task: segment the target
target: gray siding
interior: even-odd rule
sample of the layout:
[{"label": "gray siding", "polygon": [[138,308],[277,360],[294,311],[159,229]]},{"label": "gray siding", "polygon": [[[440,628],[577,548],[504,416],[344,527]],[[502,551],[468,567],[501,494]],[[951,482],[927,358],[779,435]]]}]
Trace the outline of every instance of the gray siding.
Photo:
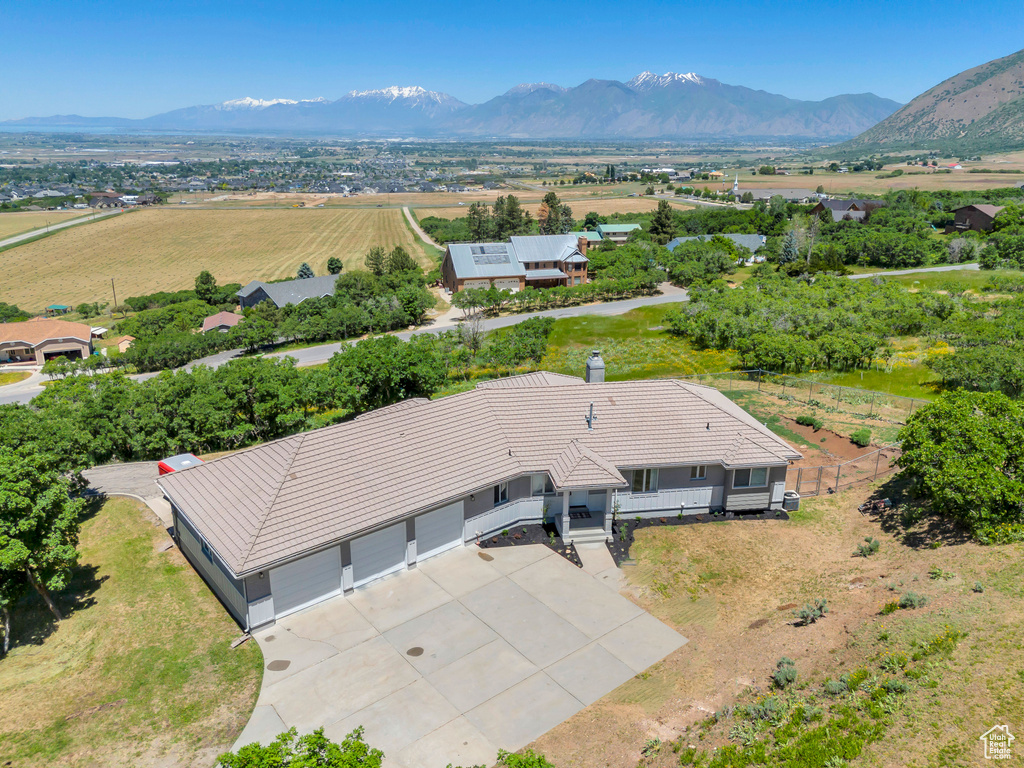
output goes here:
[{"label": "gray siding", "polygon": [[245,577],[245,594],[251,603],[252,602],[267,597],[271,592],[269,575],[265,571],[262,579],[258,573]]},{"label": "gray siding", "polygon": [[705,479],[690,480],[691,466],[663,468],[659,470],[659,477],[658,490],[664,490],[668,489],[713,486],[724,486],[726,471],[722,465],[707,465]]},{"label": "gray siding", "polygon": [[188,559],[240,625],[246,627],[247,607],[243,584],[240,580],[234,578],[211,549],[210,559],[202,551],[202,541],[193,527],[180,514],[174,513],[174,524],[179,546]]},{"label": "gray siding", "polygon": [[724,507],[730,511],[760,511],[769,509],[771,491],[773,483],[785,481],[788,467],[774,467],[769,469],[767,487],[749,488],[732,488],[734,471],[727,472],[725,498]]}]

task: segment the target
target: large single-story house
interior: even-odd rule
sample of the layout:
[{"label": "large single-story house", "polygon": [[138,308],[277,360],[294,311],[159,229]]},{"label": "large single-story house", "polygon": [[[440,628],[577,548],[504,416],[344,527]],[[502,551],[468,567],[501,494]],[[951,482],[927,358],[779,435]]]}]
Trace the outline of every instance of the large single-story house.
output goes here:
[{"label": "large single-story house", "polygon": [[737,245],[748,249],[753,254],[766,243],[766,236],[758,234],[725,234],[715,235],[704,235],[680,237],[675,238],[666,244],[666,248],[671,251],[681,244],[687,242],[702,240],[708,241],[717,236],[727,238]]},{"label": "large single-story house", "polygon": [[27,321],[0,324],[0,362],[32,362],[42,364],[51,359],[63,356],[72,359],[79,359],[87,357],[92,353],[92,330],[91,325],[47,318],[35,318]]},{"label": "large single-story house", "polygon": [[613,519],[698,514],[716,510],[755,512],[782,508],[788,465],[801,454],[715,389],[682,380],[604,382],[604,363],[596,352],[587,362],[587,379],[541,372],[484,382],[470,391],[435,400],[410,399],[338,424],[270,442],[161,477],[158,482],[172,508],[175,541],[243,628],[251,629],[328,598],[350,591],[439,554],[525,523],[552,523],[566,541],[603,541],[611,536]]},{"label": "large single-story house", "polygon": [[453,243],[448,245],[441,266],[442,283],[448,291],[454,293],[467,288],[495,288],[517,292],[527,287],[544,288],[560,285],[577,285],[588,282],[587,260],[588,237],[574,234],[555,235],[513,236],[508,243]]},{"label": "large single-story house", "polygon": [[296,305],[307,299],[320,298],[333,295],[337,276],[333,275],[291,280],[276,283],[267,283],[259,281],[251,281],[236,293],[242,308],[253,307],[268,299],[280,308],[289,304]]},{"label": "large single-story house", "polygon": [[837,222],[846,219],[858,221],[865,221],[874,209],[887,206],[884,201],[859,199],[828,199],[819,201],[809,213],[814,217],[827,210],[831,213],[833,220]]},{"label": "large single-story house", "polygon": [[596,228],[602,239],[602,240],[608,239],[617,244],[625,243],[632,232],[641,228],[641,225],[637,223],[630,223],[628,224],[598,224]]},{"label": "large single-story house", "polygon": [[984,204],[976,204],[962,207],[954,210],[954,218],[953,231],[992,231],[994,220],[1003,210],[1005,206],[999,206]]},{"label": "large single-story house", "polygon": [[213,331],[225,333],[242,321],[244,317],[237,313],[226,311],[221,311],[204,319],[201,330],[203,334]]}]

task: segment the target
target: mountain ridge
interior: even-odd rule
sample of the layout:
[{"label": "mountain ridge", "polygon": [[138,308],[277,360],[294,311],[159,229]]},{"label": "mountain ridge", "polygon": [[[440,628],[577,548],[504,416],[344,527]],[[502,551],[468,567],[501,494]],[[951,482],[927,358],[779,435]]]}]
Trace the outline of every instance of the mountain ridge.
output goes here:
[{"label": "mountain ridge", "polygon": [[466,104],[453,96],[418,86],[397,86],[368,90],[352,90],[336,100],[244,97],[214,104],[186,107],[140,119],[57,116],[4,121],[0,125],[82,127],[101,125],[149,130],[231,131],[363,134],[410,134],[426,136],[534,138],[679,138],[797,137],[832,140],[853,136],[894,112],[901,105],[873,94],[845,94],[820,101],[803,101],[740,86],[729,85],[693,72],[657,74],[646,70],[627,81],[592,78],[571,89],[545,82],[520,84],[481,104]]},{"label": "mountain ridge", "polygon": [[907,149],[970,153],[1024,148],[1024,49],[966,70],[945,80],[916,97],[886,119],[835,149],[848,150],[894,150]]}]

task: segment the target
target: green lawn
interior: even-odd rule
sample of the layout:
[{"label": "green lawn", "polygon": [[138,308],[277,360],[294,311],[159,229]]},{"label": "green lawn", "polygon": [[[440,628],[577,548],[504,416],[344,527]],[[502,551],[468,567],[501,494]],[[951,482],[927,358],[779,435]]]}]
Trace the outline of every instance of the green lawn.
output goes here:
[{"label": "green lawn", "polygon": [[31,372],[27,371],[9,371],[0,373],[0,386],[16,383],[25,380],[31,376]]},{"label": "green lawn", "polygon": [[599,349],[606,364],[608,380],[629,380],[660,377],[683,376],[695,373],[728,370],[736,366],[738,361],[734,353],[697,350],[686,341],[664,330],[666,314],[677,304],[665,304],[639,308],[618,316],[582,316],[557,320],[549,339],[548,351],[539,368],[581,377],[585,368],[585,361],[592,350]]},{"label": "green lawn", "polygon": [[0,761],[3,766],[155,766],[212,765],[217,754],[231,746],[252,712],[262,677],[262,654],[254,641],[231,650],[229,644],[241,631],[178,550],[158,551],[168,538],[145,507],[129,499],[111,499],[83,523],[80,545],[81,559],[70,588],[57,598],[67,617],[57,628],[39,599],[28,597],[14,612],[14,640],[10,655],[0,663]]},{"label": "green lawn", "polygon": [[923,273],[916,273],[899,276],[886,276],[885,279],[894,281],[912,290],[945,290],[954,283],[975,291],[979,291],[990,282],[993,276],[1001,275],[1021,278],[1022,272],[1015,270],[961,270],[957,269],[943,272]]},{"label": "green lawn", "polygon": [[922,364],[913,364],[893,368],[892,372],[887,373],[883,370],[871,370],[840,372],[822,372],[811,374],[801,374],[801,376],[826,383],[887,393],[893,395],[923,399],[933,399],[941,392],[940,379],[933,371]]}]

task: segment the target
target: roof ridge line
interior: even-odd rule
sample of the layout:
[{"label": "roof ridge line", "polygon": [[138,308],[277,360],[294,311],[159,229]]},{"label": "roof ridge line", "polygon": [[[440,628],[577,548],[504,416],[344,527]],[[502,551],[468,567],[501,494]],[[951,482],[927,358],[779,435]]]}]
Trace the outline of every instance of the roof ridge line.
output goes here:
[{"label": "roof ridge line", "polygon": [[300,439],[296,441],[295,445],[281,474],[281,478],[275,491],[264,510],[263,516],[259,526],[254,532],[249,542],[241,561],[243,570],[264,526],[289,474],[299,450],[309,432],[299,434]]}]

